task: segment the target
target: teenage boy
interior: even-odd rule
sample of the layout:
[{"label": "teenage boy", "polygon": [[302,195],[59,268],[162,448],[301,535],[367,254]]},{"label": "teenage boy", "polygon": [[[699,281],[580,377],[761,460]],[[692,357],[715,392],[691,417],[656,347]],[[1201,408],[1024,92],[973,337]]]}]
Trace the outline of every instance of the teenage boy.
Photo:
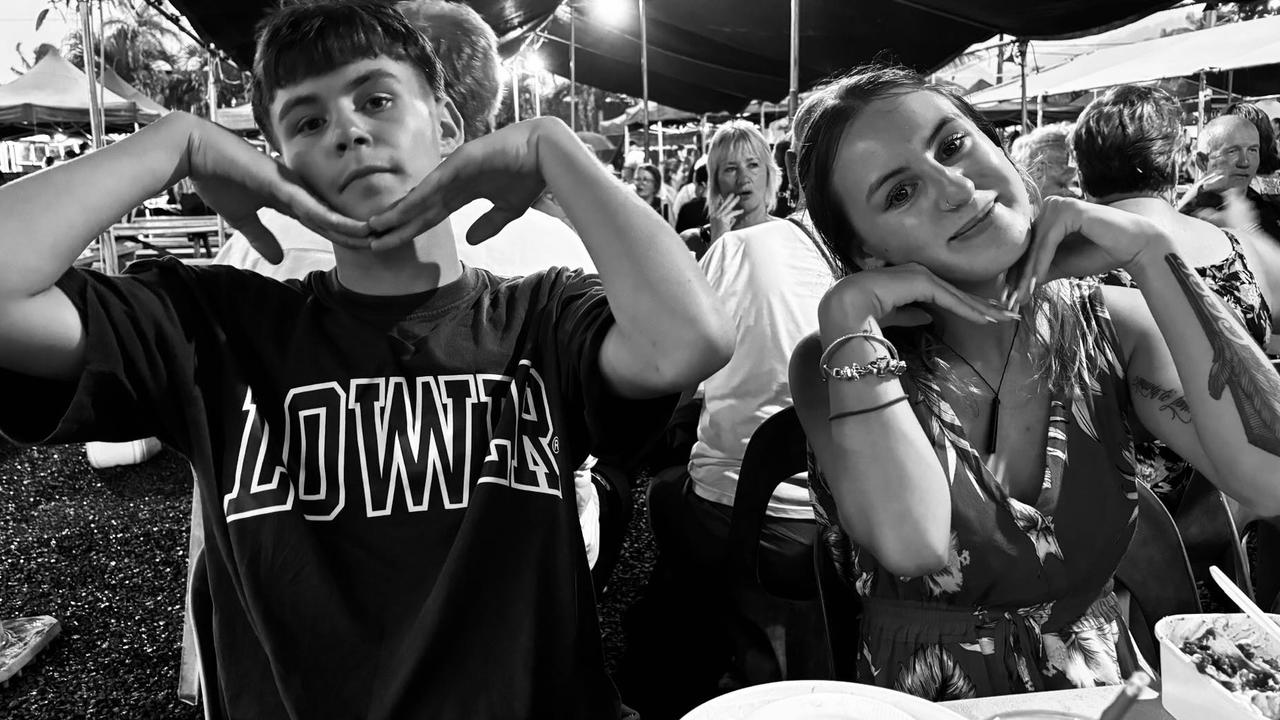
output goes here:
[{"label": "teenage boy", "polygon": [[[593,595],[571,489],[571,472],[590,450],[605,457],[629,453],[670,412],[670,393],[698,382],[725,363],[733,345],[728,321],[673,231],[609,178],[563,123],[539,118],[459,146],[458,115],[440,89],[437,61],[423,37],[398,12],[374,0],[330,1],[281,9],[258,32],[254,112],[283,160],[278,164],[216,126],[176,113],[104,150],[0,189],[0,330],[0,429],[20,440],[118,439],[153,434],[185,453],[195,469],[205,510],[206,554],[200,573],[213,606],[201,612],[207,715],[231,718],[617,718],[618,697],[605,673]],[[335,243],[336,270],[284,284],[232,268],[195,268],[170,260],[134,264],[123,278],[68,269],[89,240],[130,207],[185,176],[269,258],[280,253],[253,213],[266,204],[297,218]],[[559,197],[601,272],[599,279],[560,269],[507,282],[458,261],[447,215],[479,195],[494,200],[494,209],[472,226],[468,239],[480,242],[519,214],[547,188]],[[59,212],[61,197],[81,198],[77,214]]]}]

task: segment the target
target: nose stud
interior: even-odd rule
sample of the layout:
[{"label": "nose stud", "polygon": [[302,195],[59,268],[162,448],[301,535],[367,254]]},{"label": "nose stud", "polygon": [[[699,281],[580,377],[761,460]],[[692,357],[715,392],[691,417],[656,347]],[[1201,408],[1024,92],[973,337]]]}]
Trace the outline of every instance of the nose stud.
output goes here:
[{"label": "nose stud", "polygon": [[948,200],[944,200],[944,203],[946,210],[951,211],[955,210],[963,206],[964,203],[958,204],[953,204]]}]

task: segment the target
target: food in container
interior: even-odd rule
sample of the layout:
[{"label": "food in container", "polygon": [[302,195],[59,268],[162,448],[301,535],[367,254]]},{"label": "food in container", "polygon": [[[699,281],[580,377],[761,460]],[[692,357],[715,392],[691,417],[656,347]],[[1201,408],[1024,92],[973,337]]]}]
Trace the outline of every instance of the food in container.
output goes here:
[{"label": "food in container", "polygon": [[1156,634],[1160,641],[1163,679],[1163,702],[1167,711],[1179,720],[1242,718],[1266,718],[1280,720],[1280,644],[1257,627],[1254,621],[1244,614],[1196,614],[1165,617],[1156,625]]}]

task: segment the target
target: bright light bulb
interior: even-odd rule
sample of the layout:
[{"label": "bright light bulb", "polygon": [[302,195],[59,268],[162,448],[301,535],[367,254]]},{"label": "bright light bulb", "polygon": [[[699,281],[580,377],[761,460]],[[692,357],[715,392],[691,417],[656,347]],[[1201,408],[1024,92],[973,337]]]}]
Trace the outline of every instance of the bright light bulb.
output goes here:
[{"label": "bright light bulb", "polygon": [[540,55],[536,54],[529,54],[523,58],[523,63],[524,71],[529,74],[538,75],[545,72],[545,65]]},{"label": "bright light bulb", "polygon": [[631,3],[626,0],[593,0],[593,11],[607,24],[615,26],[621,26],[626,24],[629,16]]}]

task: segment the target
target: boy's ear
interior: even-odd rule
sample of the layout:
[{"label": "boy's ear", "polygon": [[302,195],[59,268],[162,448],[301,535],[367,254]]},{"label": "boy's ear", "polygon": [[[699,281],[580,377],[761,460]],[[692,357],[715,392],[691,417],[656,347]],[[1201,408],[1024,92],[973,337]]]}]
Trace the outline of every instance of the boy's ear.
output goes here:
[{"label": "boy's ear", "polygon": [[451,99],[446,98],[441,101],[439,114],[440,132],[440,151],[441,157],[447,157],[466,141],[461,116]]}]

